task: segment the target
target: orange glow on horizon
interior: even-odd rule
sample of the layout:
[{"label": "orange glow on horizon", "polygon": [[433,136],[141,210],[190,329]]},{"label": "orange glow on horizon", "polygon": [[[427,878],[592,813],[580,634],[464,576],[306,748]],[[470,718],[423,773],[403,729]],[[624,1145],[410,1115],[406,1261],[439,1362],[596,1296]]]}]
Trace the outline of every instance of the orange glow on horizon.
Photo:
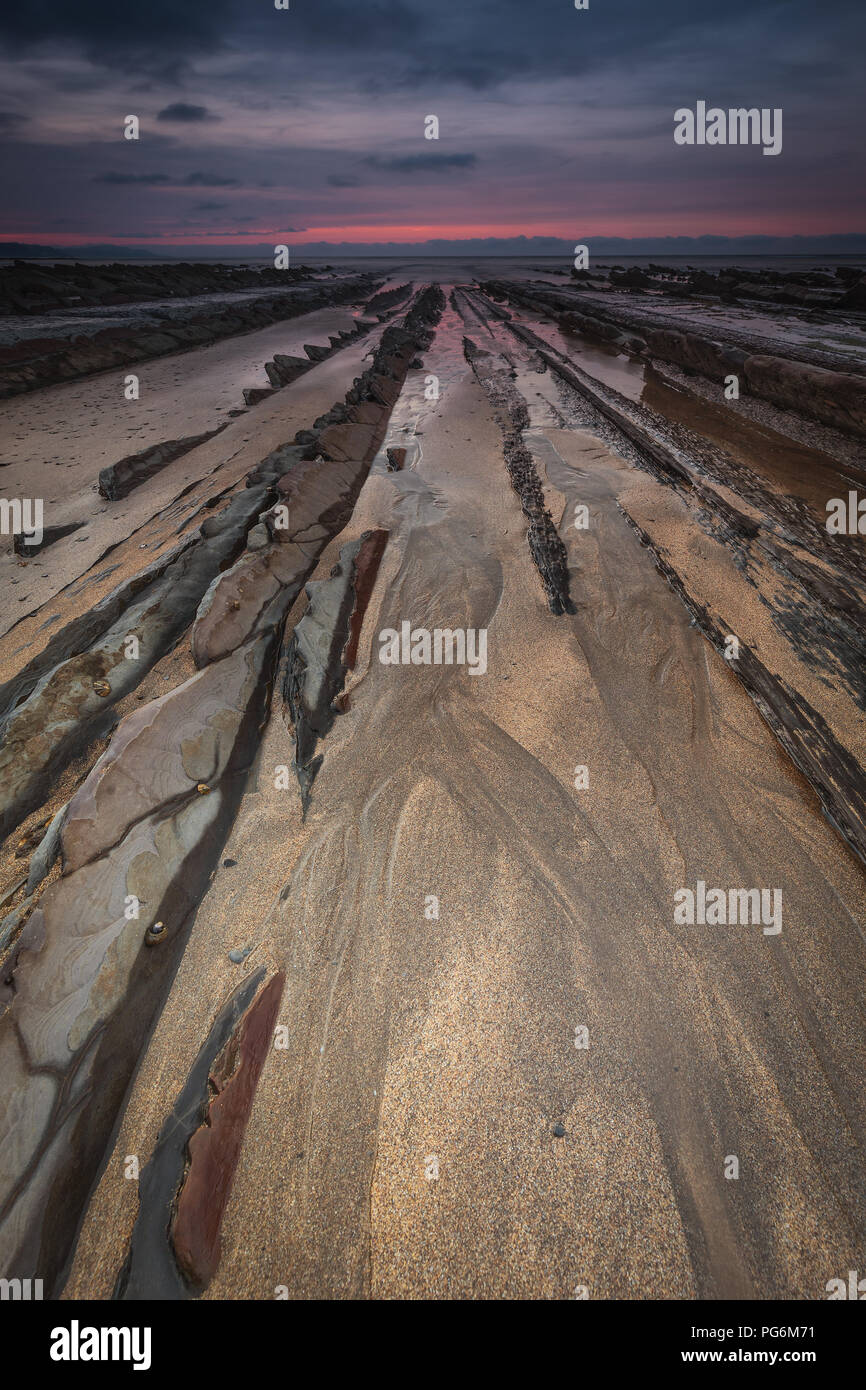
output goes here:
[{"label": "orange glow on horizon", "polygon": [[317,226],[288,235],[272,227],[246,231],[242,234],[214,233],[213,228],[124,236],[89,233],[56,234],[34,231],[0,232],[0,245],[11,241],[49,244],[60,248],[94,244],[145,247],[158,251],[162,247],[225,245],[241,248],[269,242],[291,246],[317,242],[345,243],[361,247],[372,242],[421,243],[432,240],[462,241],[471,239],[552,237],[570,242],[596,237],[649,238],[676,236],[695,238],[703,236],[745,237],[759,235],[775,237],[861,234],[862,226],[839,226],[838,219],[816,212],[808,225],[768,224],[766,219],[743,217],[714,219],[711,226],[680,217],[673,231],[671,217],[660,213],[627,220],[619,219],[587,226],[577,215],[574,219],[552,221],[540,226],[529,226],[524,222],[491,225],[460,222],[426,226],[417,224]]}]

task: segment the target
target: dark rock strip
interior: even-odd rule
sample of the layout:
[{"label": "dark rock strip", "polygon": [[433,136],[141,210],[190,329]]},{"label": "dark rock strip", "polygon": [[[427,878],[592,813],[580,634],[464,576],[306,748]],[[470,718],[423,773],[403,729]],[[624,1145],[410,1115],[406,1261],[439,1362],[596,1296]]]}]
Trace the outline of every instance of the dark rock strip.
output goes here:
[{"label": "dark rock strip", "polygon": [[381,291],[372,297],[365,305],[363,311],[365,315],[377,316],[384,315],[406,301],[410,295],[412,287],[411,283],[406,283],[393,289]]},{"label": "dark rock strip", "polygon": [[136,488],[155,475],[176,459],[214,437],[227,427],[227,421],[212,430],[175,440],[165,441],[128,456],[102,469],[99,474],[98,485],[99,494],[107,500],[114,501],[125,498]]},{"label": "dark rock strip", "polygon": [[[315,421],[312,429],[297,431],[295,442],[304,447],[304,457],[311,459],[318,457],[331,461],[354,460],[370,463],[380,445],[391,409],[398,397],[409,366],[426,346],[445,306],[444,296],[438,286],[429,286],[418,294],[403,321],[386,328],[379,341],[371,365],[355,381],[344,399]],[[335,339],[330,349],[305,345],[307,353],[322,353],[325,357],[340,343]],[[363,331],[377,326],[374,320],[357,322]],[[295,364],[304,359],[286,359]]]},{"label": "dark rock strip", "polygon": [[[62,877],[48,888],[22,930],[0,983],[0,1129],[7,1137],[5,1168],[0,1169],[0,1266],[11,1277],[43,1277],[50,1296],[61,1285],[86,1200],[102,1162],[130,1080],[174,976],[199,901],[216,866],[249,773],[269,706],[283,611],[277,604],[247,632],[248,640],[174,690],[129,715],[69,805],[61,829]],[[304,451],[297,446],[275,451],[248,477],[248,491],[233,499],[239,536],[260,528],[267,545],[260,509]],[[373,367],[406,367],[428,333],[443,296],[426,292],[407,317],[414,329],[378,353]],[[205,521],[198,542],[180,557],[195,567],[203,542],[220,539],[225,517]],[[162,609],[171,609],[178,591],[166,567]],[[128,916],[131,894],[139,915]],[[353,390],[364,391],[366,373]],[[33,692],[38,700],[48,681]]]},{"label": "dark rock strip", "polygon": [[[263,1011],[275,1014],[285,977],[277,976],[259,993],[267,972],[262,967],[240,985],[219,1012],[176,1101],[160,1131],[151,1157],[139,1178],[139,1211],[130,1242],[128,1254],[115,1286],[114,1299],[121,1301],[158,1300],[186,1300],[193,1292],[178,1267],[170,1234],[177,1200],[187,1168],[190,1141],[203,1123],[207,1122],[214,1069],[219,1073],[219,1060],[237,1044],[239,1032],[252,1010],[256,1010],[257,1034],[263,1021],[262,999],[273,1006]],[[217,1216],[217,1234],[224,1207],[224,1201],[204,1215]],[[245,1125],[249,1111],[246,1115],[239,1115],[235,1121]],[[251,1074],[248,1067],[244,1078],[249,1081]]]},{"label": "dark rock strip", "polygon": [[[249,552],[216,580],[203,598],[192,634],[193,657],[199,667],[222,656],[248,637],[260,622],[270,623],[286,614],[312,570],[324,546],[346,525],[370,465],[385,435],[392,406],[397,399],[410,364],[427,343],[444,306],[444,297],[437,286],[420,292],[402,325],[390,326],[381,336],[370,367],[355,380],[345,399],[316,420],[312,429],[297,431],[294,451],[300,457],[277,483],[278,500],[274,509],[264,514],[250,536]],[[278,527],[276,511],[283,504],[289,509],[289,526]],[[247,482],[258,481],[255,469]]]},{"label": "dark rock strip", "polygon": [[[202,667],[232,651],[262,625],[268,625],[285,616],[312,571],[323,548],[347,523],[367,471],[364,463],[309,460],[299,457],[293,469],[277,481],[278,500],[273,509],[263,513],[248,537],[246,553],[214,580],[201,602],[191,634],[191,648],[196,667]],[[288,526],[281,525],[288,511]],[[302,455],[302,447],[296,446],[295,453]]]},{"label": "dark rock strip", "polygon": [[511,483],[519,498],[529,528],[527,537],[531,555],[541,577],[550,610],[555,614],[573,613],[574,609],[570,596],[567,552],[544,501],[543,490],[533,458],[523,439],[523,431],[530,425],[525,403],[517,391],[494,366],[490,354],[481,350],[470,338],[463,338],[465,356],[491,401],[504,438],[504,456]]},{"label": "dark rock strip", "polygon": [[186,1280],[197,1290],[205,1289],[218,1268],[221,1250],[221,1227],[257,1085],[273,1036],[274,1027],[286,977],[281,972],[272,977],[240,1019],[234,1031],[208,1071],[208,1088],[216,1092],[199,1126],[188,1143],[189,1167],[177,1198],[172,1237],[177,1262]]},{"label": "dark rock strip", "polygon": [[354,666],[362,621],[388,537],[386,530],[369,531],[343,547],[328,579],[309,583],[306,588],[310,606],[296,626],[289,644],[281,689],[294,726],[295,746],[294,767],[297,775],[305,812],[308,806],[313,783],[324,758],[315,752],[319,741],[326,737],[340,711],[336,701],[344,685],[347,670]]},{"label": "dark rock strip", "polygon": [[[701,466],[670,444],[661,441],[629,415],[608,387],[603,391],[524,326],[511,321],[508,328],[577,391],[635,447],[635,461],[680,494],[686,504],[697,508],[697,521],[734,553],[736,564],[770,610],[774,624],[790,642],[797,655],[827,680],[831,658],[834,683],[844,680],[853,699],[864,707],[864,624],[860,591],[839,574],[834,578],[804,557],[797,557],[772,534],[771,526],[755,522],[728,503],[707,482]],[[782,678],[770,674],[749,649],[742,645],[739,661],[731,664],[780,743],[814,788],[831,823],[861,858],[866,858],[866,777],[855,757],[840,744],[820,713]],[[779,514],[776,523],[784,539],[808,552],[816,547],[825,561],[862,579],[862,564],[853,566],[847,553],[829,545],[826,535],[814,534],[812,519]],[[716,627],[705,608],[685,590],[682,580],[654,548],[653,541],[621,507],[628,520],[653,555],[657,565],[716,647],[723,652],[727,633]],[[783,575],[788,606],[772,606],[761,590],[767,564]],[[750,499],[766,513],[777,500],[762,493]],[[823,663],[809,654],[817,632]],[[739,480],[720,476],[718,482],[736,490]]]},{"label": "dark rock strip", "polygon": [[372,324],[357,319],[354,328],[330,337],[328,347],[305,345],[306,358],[284,354],[275,354],[274,359],[265,363],[265,370],[272,389],[244,390],[245,403],[249,405],[292,383],[318,363],[324,360],[370,330]]},{"label": "dark rock strip", "polygon": [[295,287],[277,295],[252,299],[206,314],[190,314],[181,318],[168,316],[153,325],[101,329],[92,335],[61,339],[22,339],[12,345],[0,348],[0,398],[132,363],[192,349],[326,307],[356,302],[365,297],[377,280],[373,275],[361,275],[322,285]]},{"label": "dark rock strip", "polygon": [[[830,537],[805,509],[763,487],[749,470],[713,450],[708,453],[694,438],[689,457],[631,417],[632,403],[620,400],[611,388],[603,388],[572,366],[529,329],[511,322],[509,329],[529,345],[552,370],[577,391],[636,448],[635,462],[665,483],[674,486],[687,504],[698,507],[698,522],[733,552],[737,563],[771,612],[774,624],[789,639],[801,659],[826,679],[831,668],[834,681],[843,680],[860,708],[866,707],[866,618],[863,611],[862,590],[866,574],[861,546],[847,537]],[[763,594],[764,571],[759,567],[769,565],[783,576],[789,598],[786,606],[772,606]],[[708,483],[709,479],[744,496],[767,520],[759,524],[731,505]],[[812,652],[816,632],[821,633],[820,657]],[[814,562],[816,556],[828,569]]]},{"label": "dark rock strip", "polygon": [[354,669],[363,621],[376,580],[389,535],[387,531],[381,529],[364,533],[359,549],[355,557],[353,581],[354,591],[354,604],[350,618],[348,639],[342,657],[342,663],[347,671]]},{"label": "dark rock strip", "polygon": [[[751,470],[711,448],[697,436],[687,437],[689,455],[656,433],[668,423],[618,396],[614,389],[599,384],[550,347],[531,330],[512,322],[507,327],[539,356],[563,381],[580,393],[603,418],[608,421],[636,447],[636,462],[662,480],[685,489],[684,495],[695,494],[711,514],[729,522],[727,540],[734,545],[758,532],[757,543],[771,564],[810,590],[818,608],[824,607],[831,592],[839,615],[857,629],[863,628],[852,616],[862,607],[860,591],[866,577],[862,549],[855,538],[830,536],[797,501],[768,490]],[[728,506],[714,489],[705,485],[706,478],[741,494],[767,518],[767,524],[758,527]],[[774,526],[789,545],[797,546],[839,573],[835,582],[808,561],[799,559],[774,541],[770,533]],[[632,417],[636,409],[652,421],[652,430]]]},{"label": "dark rock strip", "polygon": [[158,265],[121,263],[95,264],[61,262],[57,263],[16,260],[13,266],[0,268],[0,313],[7,315],[42,314],[52,309],[109,306],[180,296],[184,297],[231,293],[251,289],[280,288],[310,279],[314,272],[308,267],[292,267],[282,271],[269,267],[259,268],[208,262],[163,263]]},{"label": "dark rock strip", "polygon": [[[63,876],[45,892],[18,941],[1,993],[6,1012],[0,1018],[0,1126],[9,1146],[0,1181],[0,1266],[14,1277],[44,1277],[49,1297],[59,1288],[86,1200],[106,1151],[127,1087],[173,980],[197,908],[219,857],[246,782],[268,710],[278,639],[273,631],[128,717],[69,806],[62,829]],[[130,894],[139,901],[139,917],[126,917]]]},{"label": "dark rock strip", "polygon": [[531,289],[493,280],[481,285],[483,291],[499,299],[505,298],[538,313],[554,316],[564,331],[585,334],[636,355],[649,355],[720,383],[730,374],[738,375],[741,392],[814,419],[848,434],[866,437],[866,379],[856,364],[845,361],[843,370],[826,365],[831,355],[824,353],[825,365],[799,359],[803,350],[792,348],[790,357],[712,339],[697,333],[658,325],[633,310],[595,305],[577,312],[560,289],[535,285]]},{"label": "dark rock strip", "polygon": [[88,523],[84,521],[79,521],[53,527],[45,527],[40,542],[29,541],[23,533],[15,534],[13,546],[15,553],[25,558],[33,557],[52,544],[82,528]]},{"label": "dark rock strip", "polygon": [[[190,535],[171,551],[161,556],[149,566],[118,586],[90,609],[86,610],[54,633],[45,647],[12,678],[0,685],[0,721],[4,721],[10,712],[30,694],[41,679],[61,662],[85,649],[112,625],[124,610],[178,558],[183,551],[196,542],[197,536]],[[0,738],[4,737],[4,728],[0,722]],[[72,592],[71,587],[62,592]]]},{"label": "dark rock strip", "polygon": [[574,368],[532,331],[517,323],[508,325],[514,334],[524,342],[567,383],[591,401],[592,405],[634,443],[638,445],[643,454],[648,456],[667,479],[678,479],[690,485],[694,480],[694,472],[685,457],[672,447],[664,445],[635,423],[621,410],[609,402],[605,395],[591,383],[588,377]]},{"label": "dark rock strip", "polygon": [[529,290],[522,286],[509,285],[507,292],[500,281],[483,282],[479,287],[488,299],[489,308],[501,318],[510,319],[510,314],[496,310],[496,301],[508,299],[543,317],[552,317],[562,329],[612,346],[623,352],[638,355],[646,352],[646,338],[625,332],[620,326],[606,318],[601,311],[593,312],[564,307],[554,292],[549,295],[542,288]]},{"label": "dark rock strip", "polygon": [[[399,396],[409,366],[430,342],[432,332],[446,304],[440,287],[430,286],[418,293],[402,324],[391,326],[383,333],[370,367],[356,380],[345,399],[316,421],[312,430],[299,431],[295,438],[308,460],[352,465],[355,471],[352,503],[383,438],[391,410]],[[305,807],[320,759],[313,756],[318,732],[313,736],[314,723],[324,733],[331,725],[335,711],[329,716],[328,709],[345,677],[345,667],[329,695],[325,691],[329,682],[322,679],[315,698],[306,707],[297,732],[296,764]],[[347,605],[344,622],[348,622],[353,603],[350,571],[334,579],[341,592],[336,607]],[[331,536],[338,533],[347,518],[337,513],[330,518],[320,515],[319,524],[328,526]],[[339,655],[348,637],[347,629],[330,659]],[[287,670],[283,696],[289,701],[288,686],[292,680]],[[278,544],[276,533],[269,522],[270,539]],[[232,600],[240,607],[242,600],[239,592]],[[193,639],[202,648],[204,634]],[[302,570],[298,567],[292,580],[295,584]],[[310,632],[314,623],[312,616],[305,632]],[[230,592],[224,588],[223,603]],[[301,676],[298,672],[299,701]],[[205,659],[203,649],[197,660]],[[214,639],[207,637],[208,648]],[[296,541],[302,533],[295,531]]]},{"label": "dark rock strip", "polygon": [[[263,508],[274,499],[274,484],[298,454],[290,448],[274,451],[256,470],[256,480],[245,491],[237,493],[221,513],[204,521],[195,539],[139,595],[132,607],[125,608],[90,648],[63,660],[42,677],[31,693],[7,717],[0,749],[0,838],[45,800],[51,779],[94,738],[106,732],[114,722],[113,705],[137,685],[150,668],[169,650],[193,619],[203,595],[216,575],[235,557]],[[139,640],[139,656],[126,656],[126,643],[130,634]]]},{"label": "dark rock strip", "polygon": [[[783,679],[770,673],[747,645],[741,644],[738,660],[726,662],[751,696],[765,721],[794,763],[816,792],[827,818],[857,856],[866,864],[866,781],[862,767],[838,741],[820,713]],[[652,539],[620,504],[620,511],[653,557],[655,565],[692,615],[711,644],[724,656],[727,630],[717,624],[707,608],[689,592],[677,571],[661,556]]]}]

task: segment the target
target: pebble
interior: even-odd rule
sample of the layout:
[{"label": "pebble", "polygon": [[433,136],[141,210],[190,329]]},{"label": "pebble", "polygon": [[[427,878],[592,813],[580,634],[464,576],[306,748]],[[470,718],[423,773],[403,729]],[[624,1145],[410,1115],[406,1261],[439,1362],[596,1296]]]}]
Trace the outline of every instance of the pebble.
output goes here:
[{"label": "pebble", "polygon": [[554,1136],[559,1137],[565,1136],[566,1132],[565,1127],[561,1124],[556,1124],[553,1128],[553,1132]]},{"label": "pebble", "polygon": [[228,953],[230,961],[235,964],[239,964],[243,962],[246,957],[250,954],[252,948],[245,948],[241,949],[235,948]]}]

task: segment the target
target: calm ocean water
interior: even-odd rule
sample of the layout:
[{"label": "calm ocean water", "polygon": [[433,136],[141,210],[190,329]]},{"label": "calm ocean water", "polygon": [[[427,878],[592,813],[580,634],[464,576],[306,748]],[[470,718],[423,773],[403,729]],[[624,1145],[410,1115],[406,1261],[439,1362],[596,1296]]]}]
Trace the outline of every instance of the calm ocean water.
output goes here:
[{"label": "calm ocean water", "polygon": [[[321,270],[326,264],[342,270],[404,270],[407,278],[483,278],[513,274],[525,275],[536,268],[549,274],[561,270],[570,271],[572,263],[570,256],[505,256],[451,255],[435,257],[421,256],[299,257],[293,257],[293,264]],[[854,265],[866,268],[866,254],[822,255],[622,255],[609,253],[591,257],[590,266],[661,264],[681,268],[691,266],[712,271],[735,264],[745,269],[807,270],[814,267],[834,269],[838,265]],[[113,257],[103,260],[87,260],[88,265],[111,264],[150,265],[183,263],[185,259],[203,261],[202,257],[151,259]],[[273,264],[268,258],[232,259],[223,258],[220,263],[263,267]],[[76,257],[72,256],[63,260],[35,259],[32,264],[61,264]],[[0,265],[11,265],[13,260],[0,257]]]}]

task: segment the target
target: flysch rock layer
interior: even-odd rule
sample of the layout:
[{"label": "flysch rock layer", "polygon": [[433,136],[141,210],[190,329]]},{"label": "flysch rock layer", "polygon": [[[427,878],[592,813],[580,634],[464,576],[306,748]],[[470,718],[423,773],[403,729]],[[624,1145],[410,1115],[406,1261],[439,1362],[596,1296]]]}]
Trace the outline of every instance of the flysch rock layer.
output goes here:
[{"label": "flysch rock layer", "polygon": [[243,980],[220,1010],[168,1116],[139,1180],[139,1210],[125,1263],[114,1292],[119,1300],[185,1299],[206,1286],[219,1263],[221,1225],[258,1080],[272,1036],[285,976],[278,972],[263,986],[266,969],[260,968]]},{"label": "flysch rock layer", "polygon": [[0,399],[117,366],[187,350],[329,305],[353,302],[365,297],[376,282],[374,276],[364,275],[342,278],[332,283],[303,285],[272,295],[223,305],[208,312],[180,319],[167,315],[144,327],[102,328],[92,335],[66,339],[25,338],[0,350]]},{"label": "flysch rock layer", "polygon": [[202,600],[191,635],[192,651],[197,666],[201,667],[225,654],[246,638],[258,622],[273,615],[275,602],[283,615],[297,596],[323,546],[351,514],[351,504],[366,470],[364,464],[300,459],[292,470],[277,481],[278,502],[261,517],[257,548],[248,550],[232,567],[216,577]]},{"label": "flysch rock layer", "polygon": [[61,1272],[80,1213],[116,1117],[116,1112],[182,952],[186,928],[218,855],[256,745],[257,732],[267,706],[275,640],[272,632],[205,670],[168,695],[130,716],[70,805],[62,834],[63,876],[45,895],[22,934],[0,1029],[0,1071],[5,1078],[0,1111],[0,1265],[12,1274],[23,1268],[38,1268],[49,1289]]},{"label": "flysch rock layer", "polygon": [[240,1154],[259,1076],[274,1038],[274,1026],[285,982],[284,973],[275,974],[244,1014],[231,1037],[209,1070],[208,1085],[215,1093],[201,1125],[191,1137],[188,1146],[189,1166],[177,1199],[171,1239],[178,1263],[186,1279],[197,1289],[207,1287],[219,1267],[221,1225]]},{"label": "flysch rock layer", "polygon": [[[220,631],[219,618],[242,609],[216,607],[217,583],[202,610],[202,631],[220,645],[207,653],[207,664],[189,681],[127,717],[62,817],[62,877],[47,889],[17,942],[4,984],[0,1063],[11,1080],[0,1107],[0,1266],[11,1272],[36,1267],[50,1290],[61,1280],[82,1211],[131,1077],[184,950],[186,938],[242,791],[269,704],[274,659],[294,580],[276,563],[270,574],[280,588],[262,607],[255,599],[231,632]],[[390,411],[380,404],[373,422],[353,422],[344,407],[319,419],[306,444],[309,453],[335,421],[362,432],[360,463],[304,453],[303,444],[277,449],[252,471],[225,513],[204,523],[199,540],[178,558],[196,573],[186,596],[192,599],[246,535],[250,562],[279,559],[280,541],[262,517],[262,503],[280,496],[294,519],[305,566],[311,567],[321,546],[344,522]],[[370,369],[357,378],[347,400],[352,405],[368,401],[379,377],[396,389],[440,309],[441,293],[427,291],[379,350]],[[186,1223],[185,1266],[193,1279],[206,1280],[218,1257],[219,1226],[208,1216],[206,1239],[197,1245],[197,1217]],[[178,621],[180,586],[170,564],[162,574],[154,621]],[[235,1082],[223,1069],[227,1110],[236,1110],[258,1063],[258,1042]],[[235,1158],[231,1133],[199,1165],[220,1167],[225,1199]],[[6,739],[26,715],[27,701],[10,716]],[[226,571],[229,594],[241,573]],[[29,697],[38,701],[54,672]],[[203,562],[211,540],[218,551]],[[109,648],[110,627],[99,651]]]},{"label": "flysch rock layer", "polygon": [[780,355],[744,350],[729,342],[715,341],[699,333],[652,327],[640,313],[593,302],[584,313],[576,309],[569,293],[535,285],[530,292],[498,280],[482,285],[493,294],[558,317],[563,327],[606,340],[625,350],[652,355],[720,381],[732,373],[738,376],[741,390],[776,405],[812,417],[839,430],[861,437],[866,436],[866,378],[862,374],[835,370],[811,362],[791,360]]},{"label": "flysch rock layer", "polygon": [[[346,542],[373,526],[391,531],[362,636],[349,710],[331,729],[308,816],[269,774],[288,749],[282,709],[275,705],[264,738],[259,775],[233,826],[227,869],[215,877],[196,922],[179,976],[134,1083],[114,1151],[88,1211],[66,1297],[110,1297],[135,1218],[134,1195],[118,1174],[123,1153],[148,1154],[227,990],[222,948],[242,942],[288,975],[280,1016],[289,1044],[264,1066],[221,1230],[221,1259],[205,1298],[272,1300],[279,1285],[293,1298],[571,1298],[578,1282],[599,1298],[815,1298],[863,1239],[862,1091],[863,881],[861,869],[829,826],[728,666],[704,640],[619,511],[619,491],[651,479],[593,432],[568,425],[554,374],[529,368],[526,346],[510,342],[517,386],[532,388],[531,448],[552,519],[566,544],[575,614],[551,614],[526,543],[526,521],[504,465],[501,421],[461,353],[461,329],[450,316],[424,364],[446,384],[440,401],[423,403],[423,378],[414,378],[410,466],[393,473],[375,463],[346,534],[324,552],[315,578],[325,580]],[[489,668],[483,680],[447,667],[386,667],[377,660],[376,632],[408,618],[487,629]],[[781,886],[785,930],[677,928],[673,892],[696,880]],[[588,534],[563,524],[579,500],[592,510]],[[725,1154],[740,1154],[744,1182],[726,1181]],[[492,361],[502,344],[466,324]],[[672,486],[652,478],[651,513]],[[589,789],[575,790],[575,763],[588,765]],[[575,1047],[575,1024],[586,1023],[591,1046]]]},{"label": "flysch rock layer", "polygon": [[360,628],[388,535],[384,530],[366,531],[359,539],[346,543],[328,579],[314,581],[305,586],[309,602],[306,612],[296,625],[290,642],[283,679],[283,694],[293,722],[295,738],[295,767],[304,806],[308,805],[313,782],[323,758],[315,753],[318,744],[328,733],[338,712],[335,700],[342,689],[347,670],[354,665]]},{"label": "flysch rock layer", "polygon": [[[6,834],[43,799],[48,781],[81,746],[112,722],[111,707],[138,683],[151,666],[174,643],[193,618],[204,592],[222,566],[234,556],[292,455],[277,451],[259,466],[257,483],[236,495],[222,513],[202,523],[196,543],[184,549],[144,591],[88,649],[62,661],[41,678],[33,692],[9,714],[0,755],[0,835]],[[129,646],[129,638],[137,639],[137,648]]]}]

